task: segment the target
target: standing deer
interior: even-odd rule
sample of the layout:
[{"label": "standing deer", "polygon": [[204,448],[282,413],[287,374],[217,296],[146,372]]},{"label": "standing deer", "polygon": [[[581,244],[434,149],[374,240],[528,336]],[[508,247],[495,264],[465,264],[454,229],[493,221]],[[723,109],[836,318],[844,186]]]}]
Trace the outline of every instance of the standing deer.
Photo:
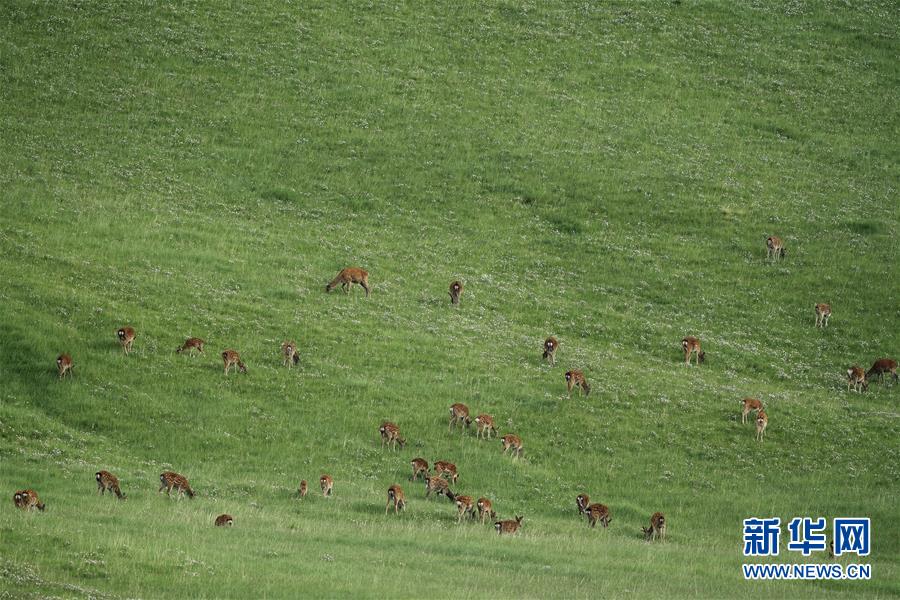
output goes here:
[{"label": "standing deer", "polygon": [[426,479],[429,474],[429,463],[425,460],[421,458],[414,458],[411,462],[412,471],[412,475],[411,480],[414,481],[418,480],[419,474],[422,474]]},{"label": "standing deer", "polygon": [[588,506],[585,512],[585,514],[591,527],[595,527],[596,523],[599,521],[605,529],[611,521],[610,510],[605,504],[596,503]]},{"label": "standing deer", "polygon": [[542,357],[545,360],[549,360],[551,366],[555,366],[555,354],[558,348],[558,342],[556,338],[551,336],[545,340],[544,345],[544,351]]},{"label": "standing deer", "polygon": [[360,268],[354,267],[342,269],[339,273],[326,287],[326,292],[330,292],[334,288],[340,285],[344,292],[348,293],[353,284],[359,284],[365,291],[366,298],[370,293],[370,288],[368,280],[368,272]]},{"label": "standing deer", "polygon": [[567,388],[568,396],[571,397],[572,389],[577,386],[585,397],[590,394],[591,388],[586,380],[582,371],[578,370],[572,370],[565,373],[565,377]]},{"label": "standing deer", "polygon": [[666,521],[664,516],[661,512],[656,512],[651,516],[649,528],[642,528],[646,541],[649,541],[658,539],[664,541],[666,532]]},{"label": "standing deer", "polygon": [[449,420],[448,431],[452,431],[453,427],[456,426],[463,428],[463,433],[465,429],[470,427],[472,421],[469,415],[469,409],[465,404],[459,403],[454,403],[449,410],[450,416]]},{"label": "standing deer", "polygon": [[742,423],[747,423],[747,415],[752,411],[756,411],[757,413],[763,409],[763,404],[759,399],[749,398],[744,398],[741,402],[743,403],[742,418]]},{"label": "standing deer", "polygon": [[501,442],[504,454],[506,454],[508,450],[512,449],[513,458],[516,459],[522,456],[523,446],[521,439],[517,436],[513,434],[507,434],[501,438]]},{"label": "standing deer", "polygon": [[406,443],[405,439],[401,437],[399,427],[395,424],[389,421],[384,421],[379,429],[383,448],[386,443],[391,450],[396,450],[398,443],[401,449]]},{"label": "standing deer", "polygon": [[238,352],[229,349],[222,352],[222,357],[224,365],[224,374],[227,376],[232,366],[237,366],[240,373],[246,374],[247,370],[246,367],[242,361]]},{"label": "standing deer", "polygon": [[824,303],[815,303],[816,327],[827,327],[829,318],[831,315],[831,309],[830,304]]},{"label": "standing deer", "polygon": [[58,370],[58,377],[61,379],[68,375],[72,375],[72,370],[74,366],[71,356],[66,353],[62,353],[57,357],[56,362]]},{"label": "standing deer", "polygon": [[897,361],[892,359],[877,359],[874,363],[870,370],[866,373],[866,377],[871,379],[873,375],[880,377],[881,383],[884,383],[884,379],[885,373],[890,373],[894,382],[897,383],[898,379],[897,369],[898,365]]},{"label": "standing deer", "polygon": [[475,421],[476,425],[476,434],[478,438],[485,437],[486,439],[490,439],[491,435],[497,432],[497,428],[495,426],[493,418],[491,415],[483,414],[476,417]]},{"label": "standing deer", "polygon": [[387,514],[391,505],[393,505],[396,515],[401,510],[405,509],[405,500],[402,488],[397,484],[393,484],[388,489],[387,493],[388,501],[387,501],[385,514]]},{"label": "standing deer", "polygon": [[329,497],[332,495],[334,482],[332,477],[327,474],[323,474],[320,478],[320,486],[324,497]]},{"label": "standing deer", "polygon": [[494,523],[495,530],[498,532],[498,535],[509,534],[515,534],[519,529],[523,519],[523,516],[516,516],[514,520],[508,520],[498,521]]},{"label": "standing deer", "polygon": [[182,346],[176,349],[176,353],[188,352],[192,357],[194,349],[195,350],[202,355],[205,342],[203,339],[195,337],[189,337]]},{"label": "standing deer", "polygon": [[451,299],[451,303],[454,305],[459,305],[460,301],[460,297],[463,291],[463,285],[459,280],[453,281],[450,285],[449,292]]},{"label": "standing deer", "polygon": [[770,259],[774,257],[776,259],[785,257],[785,251],[783,242],[778,236],[769,236],[766,241],[767,253],[767,258]]},{"label": "standing deer", "polygon": [[868,383],[866,379],[866,373],[860,366],[853,366],[847,370],[848,380],[848,393],[851,387],[854,387],[855,391],[860,392],[860,388],[866,392],[868,388]]},{"label": "standing deer", "polygon": [[767,414],[762,409],[757,412],[756,429],[756,438],[758,442],[762,442],[765,430],[767,426],[768,420]]},{"label": "standing deer", "polygon": [[117,330],[116,334],[125,354],[128,355],[132,348],[133,342],[135,338],[135,331],[130,325]]},{"label": "standing deer", "polygon": [[482,497],[478,499],[476,504],[481,522],[482,526],[488,518],[495,519],[496,515],[492,508],[492,502],[488,498]]},{"label": "standing deer", "polygon": [[292,341],[284,341],[281,346],[281,348],[283,359],[283,365],[292,368],[292,366],[298,364],[300,359],[296,343]]},{"label": "standing deer", "polygon": [[691,359],[691,355],[695,353],[696,363],[699,367],[700,363],[705,362],[705,353],[701,348],[701,344],[700,340],[692,336],[688,336],[682,339],[682,346],[686,364],[690,366]]}]

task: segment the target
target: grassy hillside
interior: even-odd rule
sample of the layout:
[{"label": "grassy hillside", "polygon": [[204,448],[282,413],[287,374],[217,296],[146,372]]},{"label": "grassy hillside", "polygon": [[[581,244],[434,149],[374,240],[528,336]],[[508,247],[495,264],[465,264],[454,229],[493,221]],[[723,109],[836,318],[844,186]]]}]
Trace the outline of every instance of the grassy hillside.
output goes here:
[{"label": "grassy hillside", "polygon": [[[814,3],[443,3],[188,3],[0,2],[0,382],[0,597],[294,597],[298,595],[441,597],[887,597],[899,595],[900,387],[873,384],[865,395],[846,392],[845,368],[900,354],[898,106],[900,14],[894,2]],[[871,582],[744,582],[741,520],[753,516],[870,516],[874,522]],[[408,480],[410,458],[454,460],[462,476],[453,491],[492,498],[500,517],[526,516],[520,536],[500,539],[488,526],[455,523],[455,507]],[[494,415],[501,430],[523,438],[526,458],[515,463],[491,442],[447,431],[447,410],[454,401]],[[349,264],[368,269],[374,293],[324,294],[325,283]],[[199,496],[177,502],[157,495],[159,473],[168,468],[187,475]],[[761,397],[771,420],[763,444],[739,418],[743,396]],[[591,530],[574,509],[580,491],[611,507],[612,525]],[[118,474],[128,501],[97,497],[93,473],[102,468]],[[399,424],[409,444],[399,453],[381,449],[377,428],[386,418]],[[669,518],[668,541],[647,545],[639,531],[657,509]],[[581,368],[594,387],[590,397],[565,397],[564,371]],[[46,513],[22,514],[8,498],[29,486],[48,504]],[[685,368],[679,341],[688,333],[702,338],[707,363]],[[396,481],[410,499],[406,514],[384,516],[385,490]],[[238,349],[250,372],[224,378],[218,353]],[[289,338],[301,346],[300,368],[282,368],[278,346]],[[193,359],[173,352],[190,335],[207,339],[206,355]],[[123,356],[114,331],[126,323],[138,330],[133,355]],[[783,237],[788,257],[775,265],[765,260],[765,238]],[[541,342],[551,333],[561,340],[556,367],[540,362]],[[64,350],[76,361],[74,378],[58,382],[53,361]],[[815,302],[830,302],[835,313],[827,330],[813,328]],[[467,286],[459,309],[451,308],[446,287],[457,277]],[[318,476],[326,471],[336,479],[334,498],[316,495]],[[235,516],[231,530],[211,526],[222,511]],[[311,481],[310,498],[294,497],[300,479]],[[804,562],[800,554],[783,552],[778,562]]]}]

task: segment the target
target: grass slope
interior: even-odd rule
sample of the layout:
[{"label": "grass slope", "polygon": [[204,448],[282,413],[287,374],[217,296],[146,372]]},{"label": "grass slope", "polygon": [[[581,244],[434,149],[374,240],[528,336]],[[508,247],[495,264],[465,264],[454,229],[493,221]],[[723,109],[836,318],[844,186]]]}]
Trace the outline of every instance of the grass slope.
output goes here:
[{"label": "grass slope", "polygon": [[[6,506],[0,512],[0,596],[195,597],[387,596],[884,597],[900,595],[898,389],[874,384],[866,395],[846,393],[844,369],[900,352],[898,256],[898,13],[894,3],[451,3],[445,5],[308,2],[293,4],[11,2],[0,3],[0,253],[0,478]],[[746,583],[741,576],[741,520],[748,516],[870,516],[873,520],[872,581]],[[457,525],[446,500],[424,502],[422,485],[407,482],[410,457],[454,460],[462,472],[457,492],[490,496],[502,518],[526,515],[521,536],[503,540],[481,525]],[[522,435],[527,458],[513,463],[491,443],[446,431],[447,408],[457,400],[496,416],[502,431]],[[370,271],[373,295],[324,293],[325,283],[347,264]],[[574,497],[584,490],[613,509],[610,529],[591,530],[575,514]],[[188,476],[199,495],[193,502],[157,497],[158,473],[169,467]],[[762,397],[771,416],[765,444],[740,422],[739,398]],[[92,473],[102,467],[119,474],[128,502],[96,497]],[[333,499],[291,497],[301,477],[315,483],[323,471],[337,480]],[[410,444],[398,454],[380,449],[377,428],[383,418],[397,421]],[[22,487],[34,487],[49,506],[45,514],[20,514],[7,498]],[[685,334],[699,335],[709,356],[702,368],[684,368],[678,343]],[[639,531],[656,509],[669,517],[669,541],[645,545]],[[582,367],[594,388],[590,398],[565,398],[563,371]],[[386,487],[394,481],[405,485],[410,507],[400,518],[383,516]],[[240,350],[250,374],[224,378],[216,355],[228,347]],[[788,259],[775,265],[764,261],[764,239],[773,233],[786,239]],[[291,337],[303,348],[300,368],[282,369],[277,347]],[[172,352],[190,334],[208,340],[207,356],[192,359]],[[133,356],[122,356],[113,333],[126,322],[139,332]],[[555,369],[539,362],[541,341],[552,333],[562,342]],[[73,354],[76,377],[57,382],[52,361],[61,350]],[[828,330],[814,330],[813,303],[825,301],[835,310]],[[467,285],[460,309],[451,309],[446,287],[456,277]],[[221,511],[236,516],[233,530],[210,526]]]}]

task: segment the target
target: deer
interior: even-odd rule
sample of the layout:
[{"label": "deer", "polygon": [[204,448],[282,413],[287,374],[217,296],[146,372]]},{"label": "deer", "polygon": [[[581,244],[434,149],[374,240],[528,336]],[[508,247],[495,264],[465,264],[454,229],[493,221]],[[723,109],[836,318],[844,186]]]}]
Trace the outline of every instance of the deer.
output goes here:
[{"label": "deer", "polygon": [[451,298],[451,305],[459,305],[460,301],[460,297],[463,291],[463,285],[459,280],[451,282],[449,290],[449,294]]},{"label": "deer", "polygon": [[118,478],[110,472],[105,470],[102,470],[95,473],[95,477],[98,487],[98,494],[103,495],[108,490],[112,493],[114,493],[119,500],[125,500],[126,496],[121,492]]},{"label": "deer", "polygon": [[573,370],[565,372],[565,377],[568,395],[571,399],[572,388],[577,387],[580,389],[580,393],[587,397],[590,394],[591,388],[586,380],[582,371],[578,370]]},{"label": "deer", "polygon": [[589,505],[590,505],[590,500],[588,494],[583,493],[576,496],[576,502],[579,514],[585,514]]},{"label": "deer", "polygon": [[449,485],[447,481],[438,475],[432,476],[426,475],[425,479],[426,485],[426,499],[428,499],[432,493],[439,495],[443,495],[452,501],[455,497],[449,488]]},{"label": "deer", "polygon": [[742,400],[741,401],[743,405],[742,414],[742,424],[745,424],[747,421],[747,415],[752,411],[756,411],[757,413],[763,409],[763,405],[761,401],[757,399],[747,397]]},{"label": "deer", "polygon": [[418,480],[419,474],[422,474],[426,479],[429,474],[429,463],[425,459],[419,458],[414,458],[411,462],[412,472],[411,481],[415,481]]},{"label": "deer", "polygon": [[854,365],[847,370],[848,380],[848,393],[852,386],[859,394],[860,388],[864,391],[867,391],[868,387],[868,382],[866,378],[866,372],[860,367]]},{"label": "deer", "polygon": [[455,501],[458,512],[458,517],[457,524],[461,523],[462,519],[467,516],[471,519],[475,519],[475,509],[476,511],[475,501],[471,496],[461,495],[455,495]]},{"label": "deer", "polygon": [[233,522],[234,520],[232,516],[228,514],[222,514],[215,518],[215,527],[228,527],[233,526]]},{"label": "deer", "polygon": [[503,450],[503,454],[506,454],[508,450],[512,449],[512,452],[514,460],[522,456],[523,446],[521,439],[517,436],[513,434],[508,434],[501,437],[501,442]]},{"label": "deer", "polygon": [[831,309],[830,304],[824,303],[818,303],[814,306],[816,318],[816,327],[827,327],[829,318],[831,315]]},{"label": "deer", "polygon": [[300,498],[305,498],[308,493],[308,483],[305,479],[300,482],[298,489],[298,493]]},{"label": "deer", "polygon": [[455,403],[449,408],[450,415],[448,431],[452,431],[453,427],[456,426],[463,428],[463,432],[470,427],[472,421],[469,415],[469,409],[465,404],[459,403]]},{"label": "deer", "polygon": [[558,348],[558,341],[555,337],[551,336],[544,341],[544,349],[542,357],[543,360],[549,360],[550,365],[553,366],[555,365],[555,355]]},{"label": "deer", "polygon": [[324,497],[328,497],[332,496],[334,482],[332,477],[327,474],[323,474],[320,478],[320,486]]},{"label": "deer", "polygon": [[517,532],[521,525],[523,518],[522,516],[516,516],[514,520],[504,520],[495,522],[494,526],[499,535],[508,534],[514,534]]},{"label": "deer", "polygon": [[205,342],[203,339],[195,337],[189,337],[175,352],[179,354],[185,352],[192,356],[195,350],[202,355]]},{"label": "deer", "polygon": [[13,498],[15,507],[27,511],[36,509],[42,512],[45,511],[46,506],[39,498],[38,494],[33,489],[24,489],[26,490],[16,491]]},{"label": "deer", "polygon": [[345,293],[348,293],[353,284],[359,284],[365,291],[366,298],[370,293],[370,288],[368,280],[368,272],[360,268],[354,267],[350,267],[342,270],[337,275],[326,287],[326,294],[339,285]]},{"label": "deer", "polygon": [[74,365],[71,356],[66,353],[62,353],[57,357],[56,361],[59,379],[61,379],[72,374]]},{"label": "deer", "polygon": [[595,527],[596,523],[599,521],[605,529],[611,521],[610,510],[605,504],[596,503],[588,506],[584,513],[586,516],[591,527]]},{"label": "deer", "polygon": [[682,339],[682,347],[684,352],[685,362],[686,365],[690,366],[691,360],[691,355],[695,353],[696,363],[699,367],[699,364],[705,362],[705,353],[701,348],[701,344],[700,340],[692,336],[688,336]]},{"label": "deer", "polygon": [[480,497],[476,503],[482,526],[488,518],[495,519],[496,515],[492,508],[492,502],[488,499],[484,497]]},{"label": "deer", "polygon": [[186,493],[191,500],[195,497],[195,493],[192,489],[187,479],[183,476],[177,473],[170,471],[165,471],[160,476],[161,485],[157,493],[161,493],[165,488],[167,496],[171,496],[171,492],[174,488],[177,493],[177,498],[180,499]]},{"label": "deer", "polygon": [[659,512],[655,512],[650,519],[650,527],[646,528],[642,528],[646,541],[649,541],[658,539],[664,542],[666,531],[666,523],[664,515]]},{"label": "deer", "polygon": [[117,330],[116,334],[125,354],[128,355],[132,348],[133,342],[135,338],[135,330],[128,325]]},{"label": "deer", "polygon": [[448,475],[452,483],[456,483],[458,479],[459,475],[455,464],[447,461],[434,461],[434,473],[439,476]]},{"label": "deer", "polygon": [[757,413],[756,426],[756,438],[758,442],[762,442],[765,430],[767,426],[768,420],[767,415],[764,410],[760,409]]},{"label": "deer", "polygon": [[296,343],[292,341],[284,341],[281,346],[281,348],[283,359],[283,365],[292,368],[292,366],[298,364],[300,359]]},{"label": "deer", "polygon": [[477,416],[475,420],[476,428],[476,436],[479,438],[483,437],[486,439],[490,439],[491,435],[497,432],[497,428],[495,426],[493,417],[490,415],[482,414]]},{"label": "deer", "polygon": [[767,253],[767,259],[775,258],[776,259],[781,258],[783,259],[786,255],[783,242],[778,236],[769,236],[766,241]]},{"label": "deer", "polygon": [[898,364],[896,360],[884,358],[876,360],[870,370],[866,373],[866,377],[870,378],[874,375],[880,378],[881,383],[884,383],[884,379],[885,373],[890,373],[894,383],[898,383],[898,377],[897,370]]},{"label": "deer", "polygon": [[224,364],[224,374],[227,376],[232,366],[237,366],[240,373],[244,374],[248,373],[246,367],[241,360],[238,352],[229,349],[222,352],[221,354]]},{"label": "deer", "polygon": [[405,504],[406,506],[403,490],[398,484],[393,484],[388,489],[387,494],[388,500],[386,506],[385,514],[387,514],[392,503],[396,514],[399,514],[399,511],[405,509]]},{"label": "deer", "polygon": [[379,429],[383,448],[386,443],[391,450],[396,450],[398,443],[401,449],[406,443],[405,439],[401,437],[399,427],[395,424],[389,421],[384,421]]}]

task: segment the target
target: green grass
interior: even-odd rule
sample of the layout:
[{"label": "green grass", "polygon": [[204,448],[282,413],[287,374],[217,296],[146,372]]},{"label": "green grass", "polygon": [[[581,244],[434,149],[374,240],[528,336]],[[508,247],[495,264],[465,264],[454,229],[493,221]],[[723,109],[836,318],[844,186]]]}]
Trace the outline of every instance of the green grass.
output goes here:
[{"label": "green grass", "polygon": [[[0,597],[281,597],[310,596],[401,597],[894,597],[900,593],[898,388],[873,384],[867,394],[846,393],[845,368],[900,353],[898,256],[898,14],[895,3],[443,3],[188,3],[26,2],[0,3],[0,382],[0,540]],[[751,516],[871,516],[873,580],[866,582],[744,582],[741,520]],[[456,461],[462,475],[454,491],[492,498],[500,517],[526,516],[520,536],[506,539],[477,524],[456,525],[450,502],[424,500],[424,487],[407,481],[409,459]],[[526,455],[519,463],[501,455],[498,442],[447,432],[447,407],[459,400],[523,437]],[[374,294],[324,294],[324,284],[348,264],[368,269]],[[756,444],[752,425],[740,425],[739,399],[763,398],[771,420],[764,444]],[[172,502],[156,494],[159,472],[170,468],[188,476],[199,497]],[[574,512],[580,491],[612,508],[611,528],[591,530]],[[128,502],[96,497],[93,473],[102,467],[119,475]],[[679,340],[688,333],[701,337],[709,361],[698,369],[683,366]],[[399,453],[381,450],[377,429],[384,418],[398,422],[409,444]],[[8,498],[24,486],[39,491],[48,512],[22,515]],[[667,543],[645,544],[639,530],[660,509],[670,522]],[[582,368],[594,388],[589,398],[565,397],[566,369]],[[407,514],[384,517],[385,490],[396,481],[408,492]],[[218,352],[239,349],[250,373],[223,377]],[[295,338],[303,351],[299,369],[281,368],[279,344]],[[173,352],[189,334],[207,339],[207,355],[191,359]],[[787,241],[786,261],[766,262],[764,239],[774,233]],[[126,323],[138,330],[134,354],[122,356],[114,331]],[[541,342],[552,333],[561,340],[556,368],[540,363]],[[74,378],[57,382],[54,359],[65,350],[76,362]],[[815,302],[830,302],[835,313],[827,330],[813,328]],[[447,285],[458,277],[467,287],[458,310],[450,308]],[[321,472],[335,476],[335,497],[325,500],[315,493]],[[211,527],[221,511],[236,516],[232,530]],[[302,478],[314,488],[304,501],[291,497]],[[803,562],[801,554],[782,552],[779,562]]]}]

